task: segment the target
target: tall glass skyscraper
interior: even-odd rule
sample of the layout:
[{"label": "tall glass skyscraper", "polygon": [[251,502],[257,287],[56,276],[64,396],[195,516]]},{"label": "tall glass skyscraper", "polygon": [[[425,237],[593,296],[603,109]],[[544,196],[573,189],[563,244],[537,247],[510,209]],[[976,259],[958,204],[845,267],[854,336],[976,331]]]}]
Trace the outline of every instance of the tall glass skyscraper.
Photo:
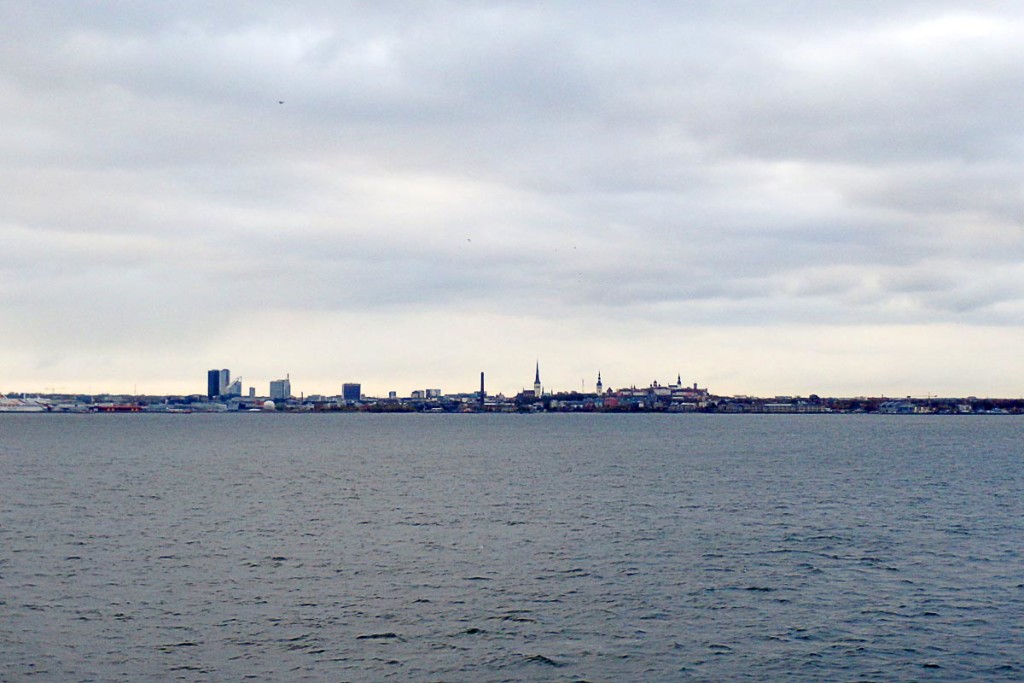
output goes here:
[{"label": "tall glass skyscraper", "polygon": [[213,369],[208,371],[207,392],[208,397],[212,398],[223,395],[230,382],[230,373],[229,369]]}]

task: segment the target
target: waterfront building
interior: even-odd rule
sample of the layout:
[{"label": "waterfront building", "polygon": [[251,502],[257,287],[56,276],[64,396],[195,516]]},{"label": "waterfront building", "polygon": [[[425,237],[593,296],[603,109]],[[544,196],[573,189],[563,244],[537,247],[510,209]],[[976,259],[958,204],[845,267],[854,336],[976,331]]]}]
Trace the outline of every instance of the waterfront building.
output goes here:
[{"label": "waterfront building", "polygon": [[343,383],[342,399],[346,401],[359,401],[361,398],[361,383]]},{"label": "waterfront building", "polygon": [[208,371],[207,376],[207,394],[208,398],[213,398],[224,394],[230,382],[230,373],[229,369],[213,369]]},{"label": "waterfront building", "polygon": [[0,412],[43,412],[49,409],[48,405],[43,403],[40,399],[28,399],[24,398],[24,393],[22,399],[10,398],[0,393]]},{"label": "waterfront building", "polygon": [[892,400],[882,402],[877,409],[880,414],[912,414],[920,412],[918,408],[913,401],[907,400]]},{"label": "waterfront building", "polygon": [[242,378],[238,377],[224,388],[221,395],[227,397],[240,397],[242,394]]},{"label": "waterfront building", "polygon": [[275,380],[270,382],[270,388],[269,395],[271,400],[286,400],[291,398],[290,374],[284,379]]}]

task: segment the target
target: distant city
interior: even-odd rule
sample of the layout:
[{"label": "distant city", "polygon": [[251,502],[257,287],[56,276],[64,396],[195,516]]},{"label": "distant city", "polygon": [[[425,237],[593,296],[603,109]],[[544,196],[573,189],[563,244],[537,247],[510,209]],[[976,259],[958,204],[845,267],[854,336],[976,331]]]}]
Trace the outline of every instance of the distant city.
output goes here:
[{"label": "distant city", "polygon": [[592,390],[549,391],[542,385],[540,365],[536,363],[532,385],[513,396],[487,393],[485,372],[480,373],[478,390],[446,394],[439,388],[418,389],[403,397],[391,390],[386,397],[364,395],[360,382],[343,383],[339,395],[293,395],[290,375],[270,382],[266,394],[259,394],[255,386],[245,387],[241,376],[232,380],[230,369],[212,369],[206,372],[206,393],[161,396],[54,394],[0,394],[0,412],[95,413],[344,412],[397,413],[529,413],[552,412],[823,414],[838,413],[997,415],[1024,414],[1024,399],[961,397],[822,397],[817,395],[760,397],[746,396],[717,396],[696,383],[684,384],[681,375],[667,385],[656,381],[642,387],[607,388],[598,370]]}]

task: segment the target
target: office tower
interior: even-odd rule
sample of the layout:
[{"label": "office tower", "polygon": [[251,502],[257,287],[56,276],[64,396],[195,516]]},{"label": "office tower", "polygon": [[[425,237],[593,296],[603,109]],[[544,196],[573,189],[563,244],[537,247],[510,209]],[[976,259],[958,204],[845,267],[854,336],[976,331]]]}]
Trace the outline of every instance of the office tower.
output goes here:
[{"label": "office tower", "polygon": [[290,374],[284,379],[275,380],[270,382],[270,390],[269,394],[271,400],[286,400],[291,398]]},{"label": "office tower", "polygon": [[346,401],[359,401],[361,398],[361,384],[357,383],[343,383],[342,399]]},{"label": "office tower", "polygon": [[223,395],[230,382],[230,371],[227,369],[213,369],[208,371],[207,376],[207,394],[209,398],[214,398],[218,396]]}]

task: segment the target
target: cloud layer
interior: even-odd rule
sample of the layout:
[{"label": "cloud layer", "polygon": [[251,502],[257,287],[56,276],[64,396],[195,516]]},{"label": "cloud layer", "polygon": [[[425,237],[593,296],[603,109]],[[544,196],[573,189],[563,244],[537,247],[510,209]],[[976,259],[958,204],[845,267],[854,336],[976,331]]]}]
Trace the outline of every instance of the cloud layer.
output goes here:
[{"label": "cloud layer", "polygon": [[1024,307],[1024,130],[1017,113],[1024,107],[1024,16],[1015,3],[788,3],[784,10],[759,3],[525,3],[179,3],[169,4],[50,2],[0,7],[0,179],[6,195],[0,214],[0,319],[7,334],[0,355],[0,389],[201,391],[206,368],[227,366],[258,384],[291,371],[298,389],[336,394],[342,381],[362,381],[372,393],[432,386],[470,390],[480,369],[493,373],[495,389],[513,391],[530,382],[537,357],[552,389],[589,385],[599,367],[611,385],[673,378],[676,372],[724,393],[966,393],[1018,395],[1024,378],[1015,357]]}]

